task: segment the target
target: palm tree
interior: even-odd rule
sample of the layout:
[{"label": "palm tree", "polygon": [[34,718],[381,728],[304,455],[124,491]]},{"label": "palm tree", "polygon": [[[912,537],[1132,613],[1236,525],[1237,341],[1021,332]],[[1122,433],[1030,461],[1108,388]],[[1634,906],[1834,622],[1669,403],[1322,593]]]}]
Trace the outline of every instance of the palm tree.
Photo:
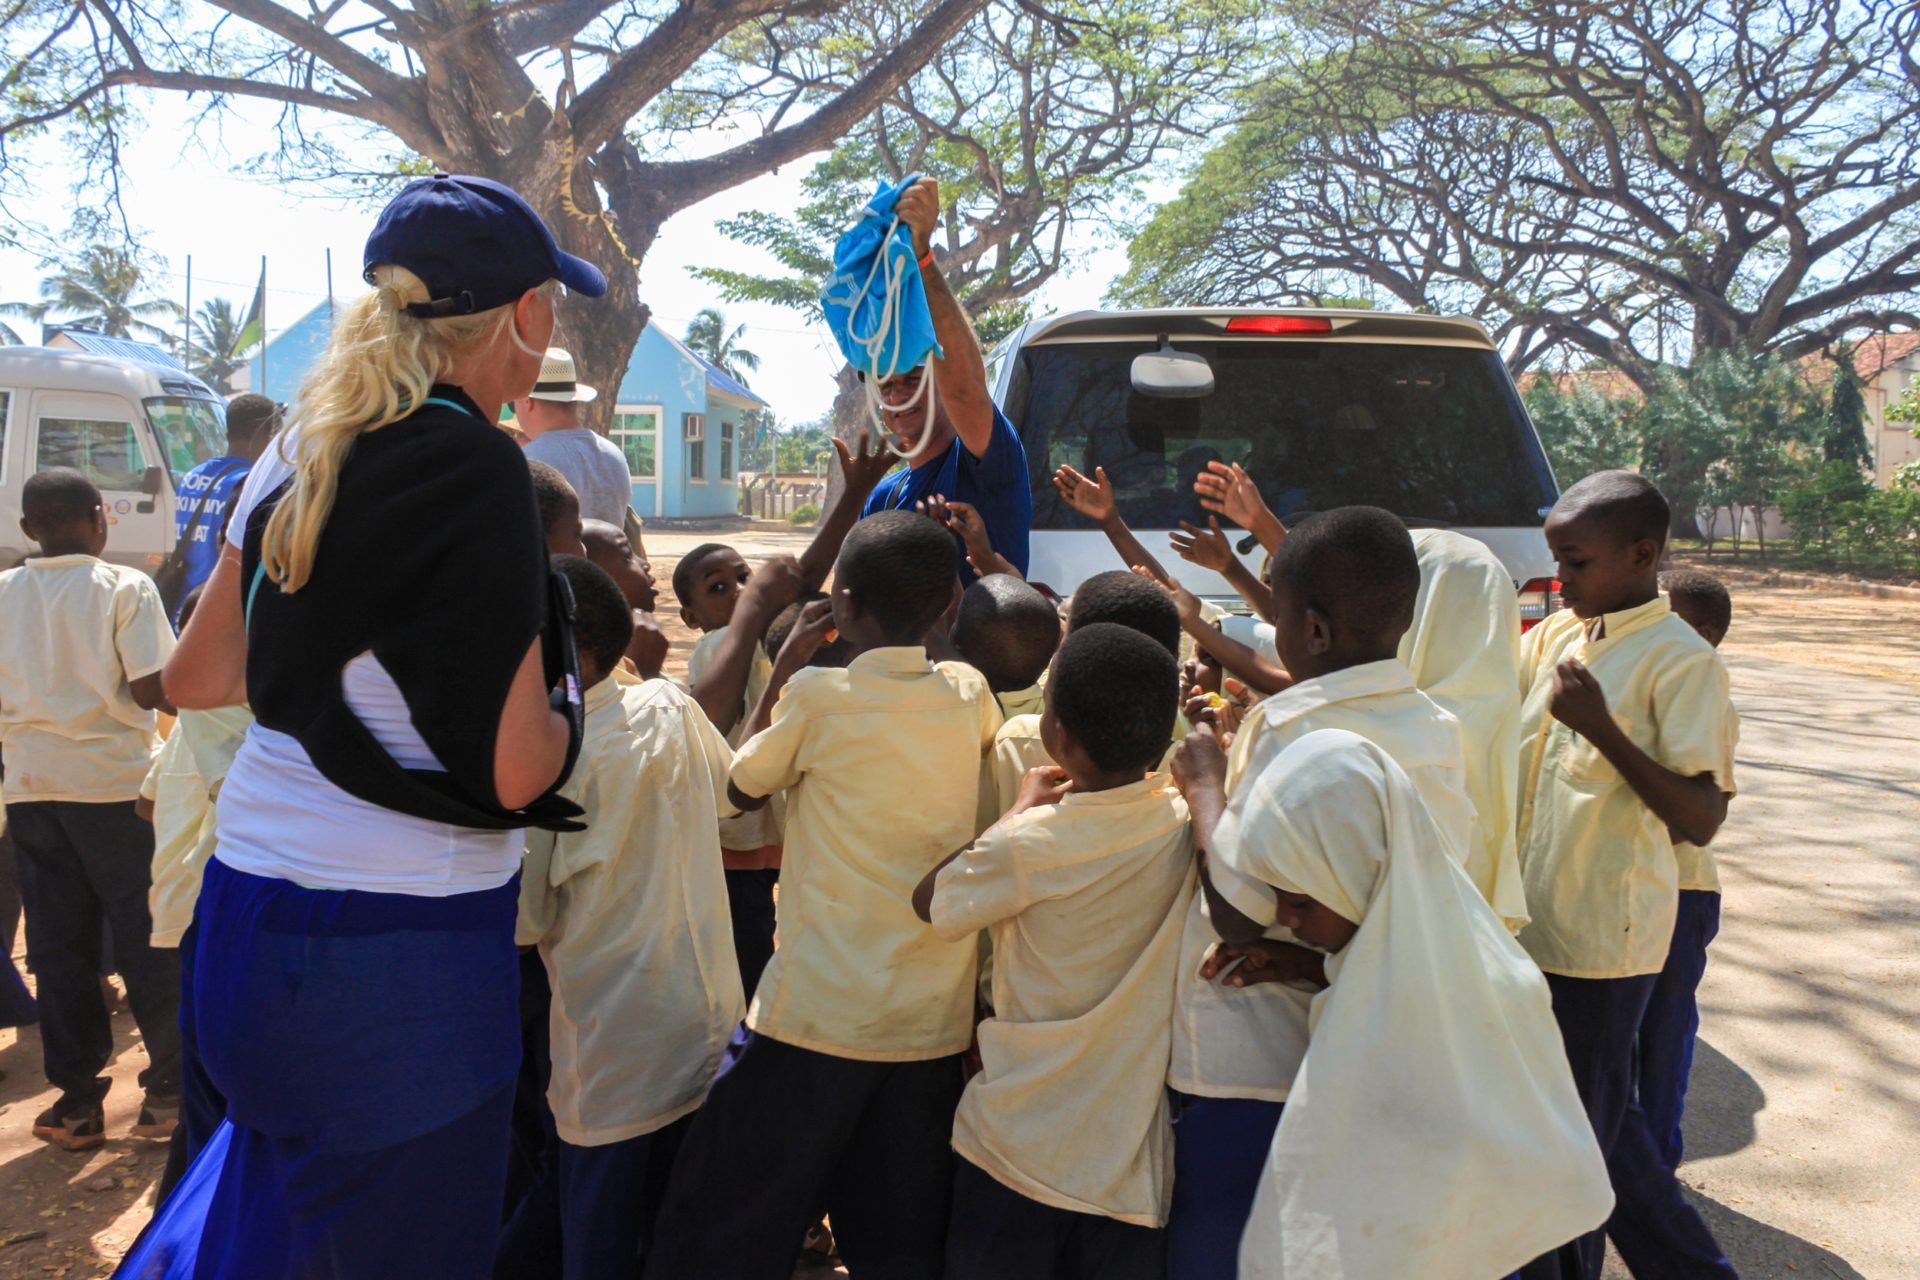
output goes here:
[{"label": "palm tree", "polygon": [[757,370],[760,365],[760,356],[738,345],[746,330],[745,324],[736,325],[728,332],[725,316],[718,308],[708,307],[699,311],[688,325],[684,339],[687,345],[744,386],[750,385],[742,370]]},{"label": "palm tree", "polygon": [[133,252],[97,244],[86,249],[76,261],[64,265],[40,282],[41,302],[0,304],[0,314],[22,316],[41,323],[57,313],[57,323],[123,338],[141,338],[164,341],[171,337],[170,330],[152,322],[151,318],[178,319],[183,313],[179,305],[167,299],[135,300],[143,282],[143,270]]},{"label": "palm tree", "polygon": [[230,300],[217,297],[202,303],[196,312],[187,362],[191,371],[216,388],[225,390],[232,374],[247,363],[248,355],[258,343],[250,342],[242,349],[239,344],[243,321]]}]

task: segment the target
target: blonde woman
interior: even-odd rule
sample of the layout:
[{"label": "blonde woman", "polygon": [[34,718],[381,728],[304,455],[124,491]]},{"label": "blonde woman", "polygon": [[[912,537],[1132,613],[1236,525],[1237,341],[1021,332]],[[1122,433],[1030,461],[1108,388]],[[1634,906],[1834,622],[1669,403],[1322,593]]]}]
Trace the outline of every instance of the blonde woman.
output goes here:
[{"label": "blonde woman", "polygon": [[562,594],[552,585],[525,460],[495,424],[502,405],[530,390],[551,337],[561,286],[598,297],[606,287],[598,269],[559,251],[535,212],[512,190],[478,178],[438,175],[409,184],[384,211],[365,248],[365,275],[375,292],[349,307],[296,402],[289,428],[255,467],[235,507],[230,544],[164,677],[170,697],[187,709],[249,701],[257,718],[230,770],[218,805],[217,836],[184,960],[183,1028],[232,1126],[199,1241],[198,1277],[484,1276],[490,1269],[508,1161],[510,1099],[519,1053],[514,915],[525,826],[577,829],[577,808],[556,797],[577,746],[578,692]]}]

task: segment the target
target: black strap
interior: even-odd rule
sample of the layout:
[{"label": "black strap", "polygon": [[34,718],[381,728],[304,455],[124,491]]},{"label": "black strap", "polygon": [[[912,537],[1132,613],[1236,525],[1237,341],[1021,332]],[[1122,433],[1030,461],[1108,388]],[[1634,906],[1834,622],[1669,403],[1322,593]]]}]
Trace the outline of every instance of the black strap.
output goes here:
[{"label": "black strap", "polygon": [[243,460],[234,463],[211,478],[196,501],[188,520],[180,532],[166,563],[176,568],[184,564],[185,552],[211,494],[225,478],[242,469],[250,467],[250,463]]}]

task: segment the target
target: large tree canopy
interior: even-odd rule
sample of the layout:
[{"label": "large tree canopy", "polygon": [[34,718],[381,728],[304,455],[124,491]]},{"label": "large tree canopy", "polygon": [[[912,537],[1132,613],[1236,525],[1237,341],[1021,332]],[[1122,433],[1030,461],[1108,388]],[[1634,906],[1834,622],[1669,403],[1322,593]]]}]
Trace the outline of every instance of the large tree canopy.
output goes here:
[{"label": "large tree canopy", "polygon": [[[834,143],[947,42],[986,0],[933,0],[884,41],[851,41],[838,51],[846,72],[831,83],[791,81],[768,113],[752,90],[772,73],[742,71],[735,60],[759,50],[781,51],[836,5],[830,0],[337,0],[284,5],[268,0],[216,0],[186,8],[131,0],[12,0],[0,23],[0,189],[32,180],[23,141],[51,132],[85,193],[112,192],[121,150],[135,134],[144,92],[200,94],[213,115],[247,98],[280,106],[280,150],[264,160],[291,176],[359,173],[380,179],[433,167],[488,176],[517,187],[542,212],[565,247],[606,269],[611,289],[603,302],[570,301],[562,311],[562,340],[573,348],[585,378],[606,388],[617,384],[649,312],[640,299],[640,264],[668,216],[700,200]],[[354,126],[398,150],[393,164],[370,176],[340,144]],[[750,136],[715,150],[713,133],[687,128],[719,121]],[[685,110],[694,98],[707,104],[704,116]]]},{"label": "large tree canopy", "polygon": [[1478,314],[1501,336],[1517,369],[1555,345],[1612,362],[1649,389],[1661,362],[1690,350],[1814,351],[1853,329],[1915,323],[1920,282],[1920,11],[1902,0],[1636,0],[1589,6],[1550,0],[1417,0],[1411,3],[1295,7],[1296,29],[1271,80],[1249,99],[1247,122],[1133,244],[1133,265],[1114,293],[1125,302],[1300,302],[1359,292],[1406,307]]}]

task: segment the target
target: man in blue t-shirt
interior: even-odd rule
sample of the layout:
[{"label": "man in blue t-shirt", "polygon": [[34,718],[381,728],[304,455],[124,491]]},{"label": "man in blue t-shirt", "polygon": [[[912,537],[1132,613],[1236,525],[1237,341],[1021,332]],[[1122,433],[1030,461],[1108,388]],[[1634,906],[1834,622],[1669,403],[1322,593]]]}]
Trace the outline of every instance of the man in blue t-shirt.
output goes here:
[{"label": "man in blue t-shirt", "polygon": [[249,472],[279,427],[282,406],[265,396],[251,393],[236,397],[226,408],[227,449],[224,455],[199,463],[178,481],[176,501],[176,540],[183,547],[182,562],[185,574],[180,601],[175,603],[175,626],[179,621],[179,609],[187,594],[210,578],[219,559],[228,512]]},{"label": "man in blue t-shirt", "polygon": [[[971,504],[979,512],[993,549],[1024,574],[1028,571],[1032,497],[1027,460],[1019,435],[990,397],[982,353],[972,325],[933,258],[930,241],[940,211],[937,181],[925,178],[900,195],[895,212],[910,229],[937,337],[944,356],[884,380],[879,389],[885,423],[901,444],[912,451],[926,434],[932,437],[915,466],[888,476],[871,494],[861,514],[913,506],[935,495]],[[931,422],[920,383],[930,371],[935,379]],[[957,552],[962,583],[971,583],[975,576],[962,548]]]}]

